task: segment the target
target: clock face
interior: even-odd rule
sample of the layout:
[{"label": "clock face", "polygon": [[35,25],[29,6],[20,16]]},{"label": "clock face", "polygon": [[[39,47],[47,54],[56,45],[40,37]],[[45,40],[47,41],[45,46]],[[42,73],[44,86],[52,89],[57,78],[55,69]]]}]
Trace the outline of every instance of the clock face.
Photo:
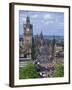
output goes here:
[{"label": "clock face", "polygon": [[27,31],[29,31],[29,28],[27,28]]}]

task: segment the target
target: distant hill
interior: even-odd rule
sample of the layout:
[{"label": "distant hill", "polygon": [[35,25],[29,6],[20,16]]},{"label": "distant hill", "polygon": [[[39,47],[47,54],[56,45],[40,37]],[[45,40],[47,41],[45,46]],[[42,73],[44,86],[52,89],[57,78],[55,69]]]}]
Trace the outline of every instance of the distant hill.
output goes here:
[{"label": "distant hill", "polygon": [[[46,39],[52,40],[54,36],[50,35],[49,36],[45,35],[43,36],[45,40]],[[55,39],[58,40],[64,40],[64,36],[55,36]],[[37,35],[34,35],[35,38]]]},{"label": "distant hill", "polygon": [[[64,36],[55,36],[55,39],[58,40],[64,40]],[[53,38],[53,36],[44,36],[45,39],[49,39],[52,40]]]},{"label": "distant hill", "polygon": [[[54,36],[50,35],[49,36],[45,35],[43,36],[45,40],[46,39],[52,40]],[[55,39],[58,40],[64,40],[64,36],[55,36]],[[19,39],[23,39],[23,35],[19,35]],[[34,35],[34,37],[36,36],[38,35]]]}]

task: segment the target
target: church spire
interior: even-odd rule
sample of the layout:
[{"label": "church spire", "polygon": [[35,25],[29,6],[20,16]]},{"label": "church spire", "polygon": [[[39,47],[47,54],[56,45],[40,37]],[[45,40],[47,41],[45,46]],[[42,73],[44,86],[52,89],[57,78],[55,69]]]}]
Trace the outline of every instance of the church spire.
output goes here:
[{"label": "church spire", "polygon": [[28,24],[30,24],[30,19],[27,15],[26,22]]},{"label": "church spire", "polygon": [[40,37],[42,40],[43,38],[43,34],[41,30]]}]

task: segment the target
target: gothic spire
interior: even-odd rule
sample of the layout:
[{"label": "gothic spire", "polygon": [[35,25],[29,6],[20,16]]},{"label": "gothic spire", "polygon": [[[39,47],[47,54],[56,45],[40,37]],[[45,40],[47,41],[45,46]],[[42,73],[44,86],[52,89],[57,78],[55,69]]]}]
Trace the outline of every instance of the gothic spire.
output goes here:
[{"label": "gothic spire", "polygon": [[26,22],[28,24],[30,24],[30,19],[27,15]]},{"label": "gothic spire", "polygon": [[43,39],[43,35],[42,30],[40,34],[41,39]]}]

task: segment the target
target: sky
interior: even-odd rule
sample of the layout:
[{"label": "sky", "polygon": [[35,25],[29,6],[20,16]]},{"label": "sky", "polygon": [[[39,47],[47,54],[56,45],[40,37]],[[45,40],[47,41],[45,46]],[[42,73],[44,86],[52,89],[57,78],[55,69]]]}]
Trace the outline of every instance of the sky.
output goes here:
[{"label": "sky", "polygon": [[23,35],[24,31],[23,28],[23,24],[27,23],[26,22],[26,18],[27,16],[30,17],[30,22],[33,26],[33,35],[39,34],[37,35],[39,35],[42,31],[43,35],[51,35],[60,36],[64,36],[64,13],[62,12],[46,12],[42,11],[44,12],[36,11],[30,11],[20,10],[19,13],[19,34],[22,35]]}]

